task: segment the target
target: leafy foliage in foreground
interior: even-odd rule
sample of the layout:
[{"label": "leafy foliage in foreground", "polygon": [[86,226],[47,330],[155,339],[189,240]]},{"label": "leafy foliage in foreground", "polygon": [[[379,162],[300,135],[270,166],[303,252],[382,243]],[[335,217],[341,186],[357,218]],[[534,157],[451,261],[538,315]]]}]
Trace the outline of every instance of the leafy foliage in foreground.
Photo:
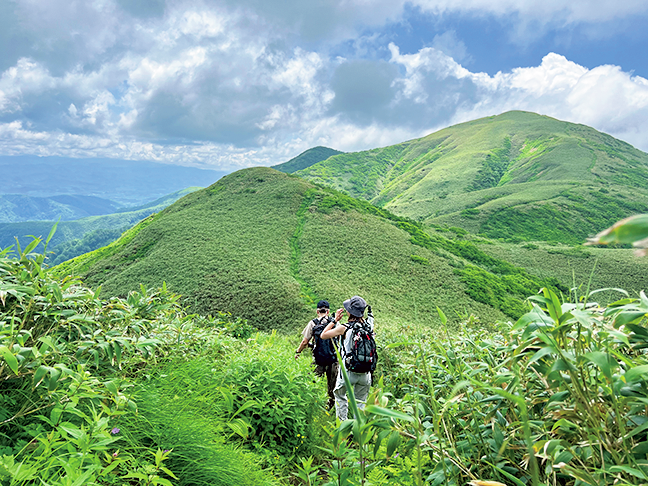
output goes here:
[{"label": "leafy foliage in foreground", "polygon": [[[520,486],[546,484],[580,485],[641,484],[648,480],[648,438],[645,406],[648,401],[648,359],[643,351],[648,347],[648,298],[623,299],[605,309],[581,301],[561,303],[553,292],[545,289],[543,295],[532,297],[533,308],[514,325],[502,324],[498,333],[488,335],[470,326],[431,340],[429,334],[410,334],[407,342],[394,341],[390,369],[384,370],[385,384],[374,391],[365,411],[354,410],[356,418],[345,422],[331,432],[329,476],[336,479],[326,485],[376,484],[461,485],[473,481],[492,480]],[[308,484],[322,484],[321,478],[313,474]],[[300,475],[314,472],[304,463]],[[349,449],[348,442],[356,443],[356,447]]]},{"label": "leafy foliage in foreground", "polygon": [[[171,485],[172,480],[178,484],[231,484],[228,480],[235,477],[240,485],[275,484],[275,480],[266,472],[257,469],[258,459],[206,434],[175,435],[167,433],[180,425],[173,416],[161,414],[160,410],[144,407],[138,414],[135,396],[150,405],[153,401],[134,383],[155,372],[156,367],[180,353],[182,357],[223,349],[224,343],[238,342],[227,334],[249,336],[251,330],[239,321],[231,321],[227,315],[199,319],[186,315],[178,303],[178,297],[165,290],[132,292],[126,299],[99,300],[99,291],[93,293],[74,278],[55,279],[44,265],[44,255],[31,253],[40,241],[36,239],[23,250],[18,248],[18,258],[8,258],[6,250],[0,253],[0,431],[0,484],[7,486],[45,483],[55,486],[88,484]],[[201,414],[196,410],[193,415],[185,413],[181,419],[196,423]],[[162,441],[164,430],[172,443]],[[151,423],[158,424],[157,435]],[[193,450],[193,460],[186,455]],[[169,467],[179,467],[175,473]],[[209,480],[196,481],[203,476]]]},{"label": "leafy foliage in foreground", "polygon": [[[52,485],[89,484],[277,484],[276,480],[256,466],[261,463],[289,469],[303,455],[295,474],[307,484],[351,485],[366,484],[462,484],[488,479],[521,486],[531,484],[634,484],[648,481],[646,404],[648,400],[647,316],[648,297],[622,299],[604,309],[572,292],[573,302],[561,302],[549,288],[529,299],[534,307],[514,324],[500,323],[496,333],[487,334],[473,322],[443,335],[425,328],[379,327],[381,366],[364,412],[349,398],[355,418],[335,426],[317,409],[324,401],[324,384],[314,384],[305,361],[295,362],[284,337],[255,335],[245,323],[221,314],[214,317],[187,316],[168,290],[132,292],[127,299],[102,300],[74,279],[57,280],[43,267],[44,256],[30,254],[37,242],[18,252],[21,259],[0,259],[0,387],[1,439],[0,480],[4,485],[31,484],[38,478]],[[322,444],[317,430],[320,423],[328,433]],[[255,455],[234,448],[235,443],[256,451]]]},{"label": "leafy foliage in foreground", "polygon": [[[542,288],[542,295],[530,296],[530,311],[514,324],[500,324],[499,332],[488,335],[474,326],[472,315],[468,325],[449,334],[445,314],[437,308],[446,331],[445,336],[399,330],[385,339],[396,352],[387,352],[383,377],[369,399],[365,411],[359,409],[351,392],[348,399],[354,416],[331,431],[327,452],[332,460],[327,469],[329,479],[325,486],[366,484],[461,485],[512,484],[518,486],[547,484],[580,485],[644,484],[648,479],[648,421],[645,414],[648,401],[648,330],[648,297],[642,292],[639,299],[624,298],[605,308],[587,302],[597,291],[580,296],[575,288],[570,295],[574,302],[561,302],[551,290]],[[648,226],[644,215],[620,222],[596,237],[595,243],[623,242],[645,244]],[[308,485],[317,486],[325,482],[310,458],[303,461],[296,474]],[[387,392],[391,392],[394,402],[389,409]]]},{"label": "leafy foliage in foreground", "polygon": [[647,253],[648,243],[648,214],[641,214],[622,220],[595,236],[588,244],[631,244],[635,247],[641,249],[637,252],[644,257]]}]

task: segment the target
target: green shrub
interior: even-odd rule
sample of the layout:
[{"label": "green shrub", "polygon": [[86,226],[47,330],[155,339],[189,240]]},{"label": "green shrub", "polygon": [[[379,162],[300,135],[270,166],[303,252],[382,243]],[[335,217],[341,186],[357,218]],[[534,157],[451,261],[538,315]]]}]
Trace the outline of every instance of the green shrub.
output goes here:
[{"label": "green shrub", "polygon": [[[193,396],[189,402],[161,393],[153,386],[133,386],[136,381],[150,381],[157,376],[157,367],[165,361],[202,363],[206,355],[213,361],[240,349],[245,343],[227,335],[249,335],[250,330],[244,320],[231,321],[226,314],[203,319],[187,315],[178,302],[179,298],[165,289],[131,292],[126,299],[114,298],[105,302],[74,278],[55,279],[43,264],[45,256],[30,253],[40,241],[36,238],[24,251],[18,248],[17,258],[7,258],[7,252],[0,252],[0,455],[0,485],[50,484],[54,485],[89,484],[166,484],[177,476],[178,484],[276,484],[271,475],[258,470],[258,460],[224,443],[226,436],[219,421],[208,423],[203,407],[217,405]],[[189,387],[178,391],[183,398],[191,396]],[[212,367],[204,366],[203,375],[213,377]],[[139,416],[134,395],[143,402]]]},{"label": "green shrub", "polygon": [[521,248],[533,250],[540,248],[539,247],[537,244],[531,243],[527,243],[521,246],[523,247]]},{"label": "green shrub", "polygon": [[276,337],[271,337],[266,340],[254,341],[240,354],[232,358],[221,372],[220,378],[221,384],[229,390],[234,400],[233,409],[237,410],[251,399],[257,404],[239,414],[250,425],[250,439],[284,456],[290,456],[308,449],[316,433],[314,425],[316,413],[324,403],[324,386],[320,383],[316,382],[308,365],[296,366],[291,348],[280,346]]},{"label": "green shrub", "polygon": [[461,211],[461,216],[471,219],[475,219],[476,216],[480,214],[480,210],[476,208],[469,208]]},{"label": "green shrub", "polygon": [[475,191],[495,187],[499,184],[506,172],[510,163],[511,141],[509,137],[504,138],[504,147],[492,150],[491,153],[487,154],[482,166],[478,172],[473,183],[469,189],[471,191]]},{"label": "green shrub", "polygon": [[415,262],[425,265],[429,265],[429,261],[427,258],[421,257],[417,255],[411,255],[411,259]]}]

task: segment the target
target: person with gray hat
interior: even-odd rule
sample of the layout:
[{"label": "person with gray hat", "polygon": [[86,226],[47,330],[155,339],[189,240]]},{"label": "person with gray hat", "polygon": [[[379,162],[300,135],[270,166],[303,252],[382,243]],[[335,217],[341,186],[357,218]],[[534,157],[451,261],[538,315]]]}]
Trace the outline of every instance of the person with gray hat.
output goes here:
[{"label": "person with gray hat", "polygon": [[313,357],[315,364],[315,374],[320,377],[325,374],[327,378],[328,406],[327,409],[331,409],[335,403],[334,392],[338,370],[338,364],[333,341],[321,339],[321,334],[325,328],[333,319],[329,314],[330,304],[325,300],[320,300],[317,305],[317,317],[309,322],[304,329],[302,333],[303,338],[295,354],[295,359],[297,359],[302,351],[313,341]]},{"label": "person with gray hat", "polygon": [[[321,335],[321,339],[332,339],[342,335],[342,347],[341,352],[345,368],[353,388],[353,392],[360,409],[364,409],[365,403],[369,394],[371,383],[371,373],[375,368],[377,358],[374,338],[374,321],[371,308],[362,297],[355,296],[343,302],[344,309],[337,309],[335,319],[326,326]],[[338,374],[334,390],[337,417],[342,421],[347,420],[348,416],[348,407],[347,392],[341,370]],[[348,317],[346,324],[341,322],[345,309]],[[369,310],[366,321],[364,317],[364,313],[367,306]],[[363,352],[358,353],[359,346]],[[359,364],[358,360],[365,362]]]}]

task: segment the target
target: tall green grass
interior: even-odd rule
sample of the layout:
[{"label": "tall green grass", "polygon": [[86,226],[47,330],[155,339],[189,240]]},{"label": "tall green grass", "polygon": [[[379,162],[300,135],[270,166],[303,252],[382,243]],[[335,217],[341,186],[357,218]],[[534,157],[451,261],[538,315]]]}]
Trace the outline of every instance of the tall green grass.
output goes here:
[{"label": "tall green grass", "polygon": [[[360,439],[359,447],[365,446],[371,465],[371,476],[355,464],[347,462],[348,476],[364,475],[375,484],[410,484],[459,485],[474,481],[492,480],[519,486],[547,484],[578,485],[644,484],[648,479],[648,443],[646,411],[648,400],[648,361],[644,351],[648,345],[648,299],[643,293],[639,299],[622,299],[606,308],[586,304],[589,296],[574,295],[574,302],[562,301],[546,288],[542,295],[530,297],[533,307],[513,325],[501,323],[497,332],[486,333],[470,322],[458,329],[448,329],[446,335],[423,333],[415,329],[396,337],[382,352],[390,356],[383,371],[386,385],[369,400],[366,412],[357,412],[357,420],[343,424],[331,434],[331,444],[339,444],[338,436],[359,438],[357,431],[372,424],[374,434]],[[387,440],[395,431],[402,440],[399,446],[390,446]],[[340,480],[337,485],[356,484]],[[330,473],[342,478],[338,469]],[[337,458],[332,448],[331,459]]]},{"label": "tall green grass", "polygon": [[[161,376],[137,386],[134,397],[138,404],[138,414],[128,414],[116,422],[123,437],[120,446],[131,454],[138,455],[144,459],[151,448],[172,451],[166,465],[179,479],[173,483],[179,486],[188,485],[205,486],[218,485],[265,486],[276,485],[280,482],[261,467],[259,457],[226,440],[229,431],[223,429],[224,420],[215,409],[223,399],[217,391],[202,383],[199,377],[191,374],[191,367],[167,365],[161,372],[170,371],[169,375]],[[197,365],[203,367],[207,364],[200,360]]]}]

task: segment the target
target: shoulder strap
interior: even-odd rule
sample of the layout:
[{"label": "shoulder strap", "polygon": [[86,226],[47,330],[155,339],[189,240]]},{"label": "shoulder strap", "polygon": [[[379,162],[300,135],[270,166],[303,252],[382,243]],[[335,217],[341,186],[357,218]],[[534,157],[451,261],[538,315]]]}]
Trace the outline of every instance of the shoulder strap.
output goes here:
[{"label": "shoulder strap", "polygon": [[320,324],[321,323],[321,319],[315,318],[312,321],[314,326],[316,326]]}]

